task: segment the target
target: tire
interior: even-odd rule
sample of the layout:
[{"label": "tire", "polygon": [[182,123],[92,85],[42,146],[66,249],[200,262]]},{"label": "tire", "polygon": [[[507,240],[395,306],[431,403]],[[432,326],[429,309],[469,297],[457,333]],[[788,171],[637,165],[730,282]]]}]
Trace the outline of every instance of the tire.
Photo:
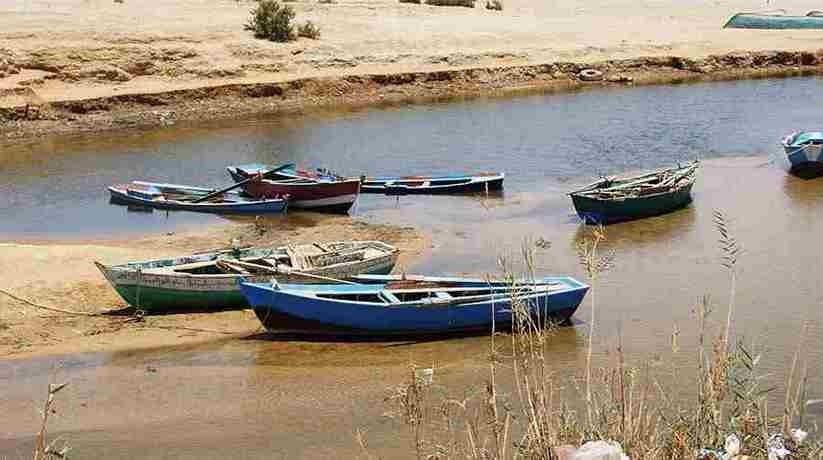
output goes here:
[{"label": "tire", "polygon": [[578,78],[583,81],[598,81],[603,79],[603,72],[599,71],[595,69],[584,69],[578,73]]}]

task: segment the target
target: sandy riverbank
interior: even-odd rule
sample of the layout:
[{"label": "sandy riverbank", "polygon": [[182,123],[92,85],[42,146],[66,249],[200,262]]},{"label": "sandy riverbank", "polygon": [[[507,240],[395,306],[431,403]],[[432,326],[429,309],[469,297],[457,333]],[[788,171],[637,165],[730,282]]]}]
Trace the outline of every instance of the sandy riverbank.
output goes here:
[{"label": "sandy riverbank", "polygon": [[[6,139],[22,139],[57,133],[160,126],[186,120],[215,119],[343,104],[357,105],[431,97],[443,97],[529,89],[567,89],[587,85],[576,78],[578,70],[592,65],[605,71],[612,84],[644,83],[821,73],[823,60],[817,52],[823,42],[823,31],[751,31],[720,28],[733,12],[764,8],[760,2],[740,1],[683,3],[672,0],[632,2],[568,1],[545,3],[522,0],[505,0],[503,12],[485,10],[482,0],[475,9],[407,4],[391,0],[337,0],[333,3],[303,0],[290,3],[297,11],[297,21],[311,20],[322,28],[321,40],[302,39],[285,45],[255,39],[242,28],[253,2],[230,0],[161,0],[112,2],[108,0],[20,0],[0,9],[0,60],[5,66],[0,78],[0,131]],[[790,13],[803,13],[818,6],[812,1],[793,2]]]},{"label": "sandy riverbank", "polygon": [[[95,313],[127,307],[98,271],[92,262],[114,263],[183,254],[228,246],[230,240],[235,237],[243,244],[278,244],[351,239],[374,239],[388,242],[402,249],[397,268],[402,268],[428,248],[429,238],[412,228],[367,223],[346,217],[316,216],[314,225],[296,227],[284,222],[268,225],[262,234],[251,224],[225,224],[169,234],[152,235],[132,240],[61,241],[39,242],[0,242],[0,288],[35,303],[78,312]],[[129,316],[78,316],[38,309],[0,293],[0,355],[17,357],[78,352],[147,348],[246,335],[259,329],[259,322],[251,311],[171,314],[146,317],[142,322],[133,322]]]}]

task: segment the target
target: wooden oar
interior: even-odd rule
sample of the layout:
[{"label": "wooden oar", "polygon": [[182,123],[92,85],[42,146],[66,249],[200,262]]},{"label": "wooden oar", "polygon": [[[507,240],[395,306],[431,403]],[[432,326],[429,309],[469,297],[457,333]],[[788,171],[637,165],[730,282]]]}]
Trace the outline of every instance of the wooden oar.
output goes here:
[{"label": "wooden oar", "polygon": [[306,273],[294,270],[282,271],[275,268],[257,264],[235,260],[230,263],[239,267],[259,269],[274,274],[281,274],[285,275],[292,274],[299,276],[304,276],[309,278],[313,278],[338,283],[355,285],[359,283],[328,277]]},{"label": "wooden oar", "polygon": [[207,195],[192,201],[192,203],[198,203],[215,197],[242,186],[251,181],[264,179],[282,170],[287,169],[292,165],[287,164],[266,172],[261,175],[255,175],[240,182],[238,182],[231,186],[208,194]]}]

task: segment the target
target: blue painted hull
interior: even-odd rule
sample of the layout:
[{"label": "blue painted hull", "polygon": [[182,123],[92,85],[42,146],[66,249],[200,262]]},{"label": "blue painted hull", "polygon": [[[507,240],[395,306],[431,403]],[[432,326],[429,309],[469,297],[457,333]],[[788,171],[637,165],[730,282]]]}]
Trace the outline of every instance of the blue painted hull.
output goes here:
[{"label": "blue painted hull", "polygon": [[282,199],[258,200],[245,200],[237,196],[238,201],[230,203],[198,203],[170,200],[156,200],[130,194],[125,190],[114,187],[109,187],[112,203],[120,204],[136,205],[149,208],[167,210],[179,210],[199,212],[221,214],[259,215],[284,213],[287,207],[287,201]]},{"label": "blue painted hull", "polygon": [[819,16],[789,16],[751,13],[740,13],[731,17],[724,27],[725,28],[758,29],[776,29],[780,30],[791,29],[823,29],[823,17]]},{"label": "blue painted hull", "polygon": [[665,214],[688,206],[692,201],[691,193],[692,183],[669,193],[662,193],[654,195],[629,198],[622,200],[599,200],[577,195],[572,195],[572,201],[578,215],[585,224],[599,224],[606,225]]},{"label": "blue painted hull", "polygon": [[802,178],[813,178],[823,176],[823,145],[819,144],[807,144],[798,146],[788,145],[784,145],[784,149],[788,161],[790,165],[790,172],[795,175]]},{"label": "blue painted hull", "polygon": [[[511,302],[510,297],[499,297],[493,302],[487,299],[475,303],[445,304],[419,302],[393,305],[350,301],[342,301],[302,295],[300,290],[291,290],[287,284],[280,289],[273,289],[270,284],[241,283],[241,291],[263,324],[270,330],[276,330],[281,325],[271,319],[286,316],[335,330],[353,333],[379,335],[422,335],[474,331],[490,331],[493,324],[502,327],[512,323]],[[562,290],[536,294],[526,299],[531,313],[534,317],[562,322],[568,321],[582,301],[588,289],[587,285],[570,278],[558,278],[569,285]],[[479,289],[488,285],[484,284],[478,284]]]}]

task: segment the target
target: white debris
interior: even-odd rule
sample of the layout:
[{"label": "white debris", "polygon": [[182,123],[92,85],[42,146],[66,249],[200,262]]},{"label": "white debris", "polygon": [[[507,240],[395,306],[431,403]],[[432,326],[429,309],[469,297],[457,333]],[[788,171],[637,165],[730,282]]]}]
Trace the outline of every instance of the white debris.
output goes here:
[{"label": "white debris", "polygon": [[734,433],[727,436],[725,442],[724,448],[726,453],[729,457],[733,457],[739,454],[741,450],[741,442],[738,436]]},{"label": "white debris", "polygon": [[799,428],[795,428],[790,431],[791,436],[795,443],[799,445],[800,444],[802,444],[807,437],[808,433]]},{"label": "white debris", "polygon": [[433,380],[433,368],[426,368],[422,369],[415,369],[415,377],[423,383],[427,385],[431,384]]},{"label": "white debris", "polygon": [[589,441],[576,450],[572,458],[574,460],[630,460],[628,456],[624,454],[621,445],[614,441],[604,441]]},{"label": "white debris", "polygon": [[767,442],[768,452],[768,460],[776,460],[786,458],[792,452],[785,448],[785,447],[783,438],[781,434],[772,434]]}]

